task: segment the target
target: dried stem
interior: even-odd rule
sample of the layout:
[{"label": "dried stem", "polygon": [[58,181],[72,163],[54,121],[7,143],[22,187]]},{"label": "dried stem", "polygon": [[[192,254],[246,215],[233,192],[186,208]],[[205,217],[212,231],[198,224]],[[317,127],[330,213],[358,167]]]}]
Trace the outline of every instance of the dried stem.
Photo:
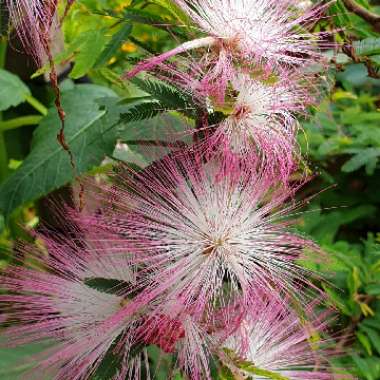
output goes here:
[{"label": "dried stem", "polygon": [[372,25],[375,31],[380,32],[380,15],[376,14],[372,12],[360,5],[354,0],[343,0],[343,2],[348,10],[354,13]]},{"label": "dried stem", "polygon": [[64,11],[63,15],[60,21],[60,23],[61,25],[69,12],[75,1],[76,0],[67,0],[67,3],[65,8]]}]

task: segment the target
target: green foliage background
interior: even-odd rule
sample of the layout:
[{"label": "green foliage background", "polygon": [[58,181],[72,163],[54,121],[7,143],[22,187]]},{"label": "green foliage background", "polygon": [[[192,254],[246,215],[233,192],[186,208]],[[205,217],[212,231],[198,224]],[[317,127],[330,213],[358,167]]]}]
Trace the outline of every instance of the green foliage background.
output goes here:
[{"label": "green foliage background", "polygon": [[[334,39],[344,48],[326,53],[331,59],[331,68],[327,78],[331,91],[318,108],[311,110],[313,116],[303,120],[299,143],[312,171],[318,173],[304,190],[303,196],[318,193],[299,216],[298,228],[319,243],[328,255],[319,263],[304,262],[328,277],[333,286],[326,288],[330,303],[339,311],[334,330],[341,333],[334,346],[345,353],[334,363],[359,379],[380,380],[380,175],[380,35],[374,26],[347,10],[343,0],[329,5],[328,14],[314,29],[334,31]],[[132,140],[149,138],[152,129],[156,131],[163,122],[179,128],[185,123],[191,123],[191,99],[166,86],[156,86],[150,82],[132,84],[121,81],[120,75],[138,59],[149,53],[161,52],[174,46],[176,40],[186,39],[183,28],[177,26],[187,20],[166,0],[77,0],[63,24],[65,50],[55,56],[57,65],[71,64],[72,70],[61,83],[63,106],[67,114],[66,139],[75,157],[78,174],[103,172],[110,161],[145,162]],[[75,180],[67,154],[57,143],[56,136],[60,126],[52,101],[54,96],[48,85],[42,85],[47,66],[34,73],[32,78],[19,68],[9,52],[12,48],[6,28],[6,14],[2,12],[2,35],[0,43],[0,244],[4,253],[0,257],[0,267],[5,267],[12,258],[8,254],[17,238],[27,238],[20,224],[26,229],[36,227],[43,212],[43,198]],[[20,371],[19,359],[36,349],[25,347],[19,350],[0,350],[0,378],[6,380],[16,379]],[[357,4],[380,16],[380,6],[377,1],[358,0]],[[130,142],[129,154],[115,148],[117,141]],[[84,77],[90,83],[82,84]]]}]

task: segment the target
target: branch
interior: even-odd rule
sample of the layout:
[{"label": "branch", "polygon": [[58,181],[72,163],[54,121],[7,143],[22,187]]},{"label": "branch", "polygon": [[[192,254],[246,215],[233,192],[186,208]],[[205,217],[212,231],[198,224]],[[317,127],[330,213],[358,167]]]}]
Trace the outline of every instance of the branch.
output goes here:
[{"label": "branch", "polygon": [[343,2],[348,10],[354,13],[372,25],[374,29],[378,32],[380,32],[380,15],[374,13],[370,11],[358,4],[357,4],[355,0],[343,0]]}]

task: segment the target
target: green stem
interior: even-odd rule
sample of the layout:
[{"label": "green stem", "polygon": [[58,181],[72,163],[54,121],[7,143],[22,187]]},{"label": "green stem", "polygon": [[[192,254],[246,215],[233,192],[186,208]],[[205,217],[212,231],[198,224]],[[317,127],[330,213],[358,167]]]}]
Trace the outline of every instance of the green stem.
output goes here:
[{"label": "green stem", "polygon": [[1,37],[0,35],[0,68],[4,68],[5,64],[6,57],[7,45],[7,40],[5,37]]},{"label": "green stem", "polygon": [[41,121],[43,117],[38,115],[28,115],[30,116],[25,116],[19,117],[5,121],[0,121],[0,131],[4,131],[14,129],[25,126],[32,125],[38,125],[40,121]]},{"label": "green stem", "polygon": [[41,103],[35,98],[33,96],[29,95],[30,96],[27,96],[25,100],[34,108],[44,116],[46,116],[48,113],[48,109]]},{"label": "green stem", "polygon": [[6,146],[3,132],[1,130],[0,132],[0,183],[5,179],[8,173],[8,158]]}]

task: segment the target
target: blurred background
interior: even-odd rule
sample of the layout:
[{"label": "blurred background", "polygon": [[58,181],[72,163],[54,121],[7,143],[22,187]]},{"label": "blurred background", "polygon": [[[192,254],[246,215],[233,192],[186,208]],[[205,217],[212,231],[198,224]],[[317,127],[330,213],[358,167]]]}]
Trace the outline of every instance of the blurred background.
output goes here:
[{"label": "blurred background", "polygon": [[[300,147],[308,162],[310,173],[317,173],[302,191],[301,196],[317,194],[298,217],[297,228],[322,246],[328,260],[303,263],[328,277],[334,286],[327,288],[329,303],[339,311],[333,330],[340,333],[335,343],[336,350],[345,353],[334,362],[359,379],[380,380],[380,102],[380,2],[365,0],[348,1],[338,0],[326,8],[326,17],[312,28],[332,32],[332,39],[342,47],[325,53],[332,63],[326,81],[330,89],[318,108],[310,110],[312,116],[302,120],[302,132],[299,136]],[[77,0],[54,35],[54,48],[64,109],[67,115],[66,137],[77,163],[77,174],[99,175],[109,169],[110,165],[122,161],[143,167],[150,162],[135,144],[161,128],[183,129],[192,121],[168,106],[160,109],[148,109],[145,120],[123,114],[115,103],[121,99],[127,101],[144,90],[121,80],[120,75],[135,62],[143,57],[170,49],[186,37],[168,0]],[[32,59],[23,53],[19,42],[9,25],[7,12],[2,4],[0,19],[0,271],[13,260],[16,240],[21,239],[33,240],[29,232],[44,221],[62,234],[64,219],[56,220],[51,200],[72,203],[78,192],[73,172],[66,153],[55,139],[60,125],[53,103],[54,95],[48,81],[48,64],[38,71]],[[16,380],[23,369],[19,364],[20,357],[39,350],[39,345],[10,350],[0,349],[0,380]],[[309,6],[311,2],[300,1],[299,7]]]}]

